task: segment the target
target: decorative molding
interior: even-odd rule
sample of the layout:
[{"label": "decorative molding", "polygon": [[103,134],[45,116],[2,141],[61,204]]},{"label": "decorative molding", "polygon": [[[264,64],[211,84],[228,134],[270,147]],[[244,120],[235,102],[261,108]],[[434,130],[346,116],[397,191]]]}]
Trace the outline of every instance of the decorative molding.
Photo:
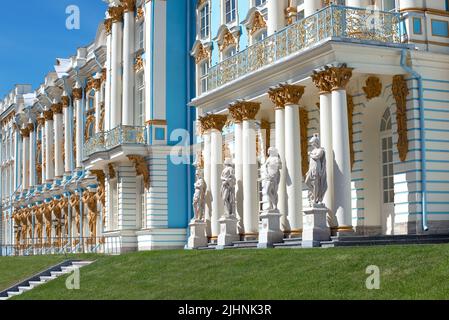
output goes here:
[{"label": "decorative molding", "polygon": [[143,7],[138,7],[137,10],[136,16],[136,20],[138,21],[144,18],[144,11]]},{"label": "decorative molding", "polygon": [[43,115],[46,121],[50,121],[53,120],[53,111],[51,110],[45,110],[44,112],[43,110]]},{"label": "decorative molding", "polygon": [[70,100],[68,96],[62,96],[61,99],[62,107],[65,108],[69,106],[70,102]]},{"label": "decorative molding", "polygon": [[291,0],[289,1],[289,5],[285,10],[285,16],[287,21],[287,25],[290,25],[296,22],[297,14],[298,14],[296,5],[295,7]]},{"label": "decorative molding", "polygon": [[197,51],[196,49],[195,59],[196,65],[204,60],[210,60],[210,54],[211,56],[210,48],[206,48],[203,44],[199,44],[198,47]]},{"label": "decorative molding", "polygon": [[51,110],[54,114],[58,114],[62,113],[63,106],[62,103],[56,103],[51,106]]},{"label": "decorative molding", "polygon": [[72,92],[74,100],[81,100],[83,95],[82,88],[74,88]]},{"label": "decorative molding", "polygon": [[305,178],[309,169],[308,148],[308,127],[309,123],[308,112],[305,108],[300,108],[299,112],[300,130],[300,136],[301,142],[300,140],[301,156],[302,174]]},{"label": "decorative molding", "polygon": [[351,95],[347,94],[347,104],[348,124],[348,134],[349,138],[350,156],[351,169],[352,171],[355,161],[355,156],[353,138],[353,123],[354,103],[353,98]]},{"label": "decorative molding", "polygon": [[104,20],[104,25],[106,32],[107,35],[111,34],[112,26],[112,19],[110,18]]},{"label": "decorative molding", "polygon": [[251,36],[258,32],[258,31],[266,28],[267,26],[267,24],[264,18],[260,12],[256,11],[255,12],[252,21],[252,22],[249,27],[250,27],[249,32]]},{"label": "decorative molding", "polygon": [[257,102],[251,102],[243,100],[239,100],[232,104],[232,106],[233,106],[240,109],[241,116],[243,121],[248,120],[255,120],[255,118],[257,114],[260,109],[261,103]]},{"label": "decorative molding", "polygon": [[122,6],[123,6],[123,10],[125,13],[128,12],[134,12],[136,4],[136,0],[121,0]]},{"label": "decorative molding", "polygon": [[204,133],[209,130],[213,129],[217,130],[221,132],[227,121],[227,115],[217,115],[211,114],[203,117],[199,117],[199,119],[201,126],[201,132]]},{"label": "decorative molding", "polygon": [[260,128],[263,130],[265,130],[265,156],[268,157],[268,149],[270,148],[271,130],[271,125],[269,121],[265,119],[262,119],[261,121]]},{"label": "decorative molding", "polygon": [[382,91],[382,84],[379,78],[375,76],[371,76],[367,78],[365,83],[366,85],[362,88],[365,93],[367,99],[370,100],[372,99],[380,96]]},{"label": "decorative molding", "polygon": [[319,90],[319,95],[329,93],[332,91],[332,86],[330,82],[328,81],[330,72],[328,67],[326,67],[324,71],[318,71],[320,72],[314,71],[311,77],[311,78],[315,85]]},{"label": "decorative molding", "polygon": [[396,103],[396,111],[397,129],[398,137],[397,148],[399,153],[399,157],[402,162],[406,160],[408,151],[409,149],[407,131],[407,120],[406,99],[409,93],[408,87],[403,75],[395,75],[393,78],[392,88],[392,92]]},{"label": "decorative molding", "polygon": [[135,167],[137,176],[138,176],[142,175],[144,183],[145,189],[149,189],[150,187],[150,177],[148,167],[145,159],[143,156],[135,155],[127,155],[128,159],[132,162],[133,162]]},{"label": "decorative molding", "polygon": [[144,67],[144,61],[142,57],[142,54],[141,54],[137,55],[137,56],[135,60],[134,66],[134,70],[137,72],[143,69]]},{"label": "decorative molding", "polygon": [[228,108],[228,110],[234,123],[241,123],[243,120],[243,115],[240,106],[239,106],[235,104],[231,104]]},{"label": "decorative molding", "polygon": [[226,31],[224,31],[224,34],[220,43],[219,44],[219,51],[222,52],[230,46],[236,46],[237,48],[237,44],[238,42],[236,38],[229,30],[230,29],[226,29]]},{"label": "decorative molding", "polygon": [[104,131],[105,115],[105,106],[104,102],[101,102],[100,105],[100,112],[99,125],[98,132],[102,132]]}]

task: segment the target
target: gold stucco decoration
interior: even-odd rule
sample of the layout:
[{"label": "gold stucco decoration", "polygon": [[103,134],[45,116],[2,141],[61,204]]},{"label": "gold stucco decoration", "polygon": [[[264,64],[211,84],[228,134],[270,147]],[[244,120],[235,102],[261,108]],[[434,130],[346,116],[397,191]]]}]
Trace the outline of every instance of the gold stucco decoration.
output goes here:
[{"label": "gold stucco decoration", "polygon": [[375,76],[371,76],[367,78],[365,83],[366,85],[362,88],[365,93],[367,99],[370,100],[372,99],[380,96],[382,91],[382,84],[379,78]]},{"label": "gold stucco decoration", "polygon": [[308,127],[309,123],[308,112],[305,108],[300,108],[299,112],[300,122],[300,135],[301,139],[300,143],[301,151],[301,155],[302,175],[305,177],[309,169],[308,148]]},{"label": "gold stucco decoration", "polygon": [[150,178],[149,171],[146,160],[143,156],[135,155],[127,155],[128,159],[134,164],[136,171],[137,176],[138,176],[142,175],[145,189],[149,189],[150,185]]},{"label": "gold stucco decoration", "polygon": [[397,127],[398,139],[397,146],[400,160],[403,162],[406,160],[408,151],[409,149],[407,131],[407,120],[406,99],[409,93],[408,87],[403,75],[395,75],[393,78],[392,91],[394,98],[396,102],[396,113]]}]

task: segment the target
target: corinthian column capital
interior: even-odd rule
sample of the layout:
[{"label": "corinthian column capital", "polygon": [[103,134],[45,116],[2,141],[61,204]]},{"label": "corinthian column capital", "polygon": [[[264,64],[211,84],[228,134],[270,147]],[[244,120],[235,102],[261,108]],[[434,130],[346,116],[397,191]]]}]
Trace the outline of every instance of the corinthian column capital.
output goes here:
[{"label": "corinthian column capital", "polygon": [[133,12],[135,9],[136,0],[121,0],[124,11],[125,12]]},{"label": "corinthian column capital", "polygon": [[240,109],[241,116],[243,121],[248,120],[254,120],[260,108],[261,103],[257,102],[250,102],[242,100],[241,101],[237,101],[233,103],[233,107]]},{"label": "corinthian column capital", "polygon": [[282,93],[285,104],[296,105],[298,105],[300,100],[304,94],[305,88],[304,86],[285,84],[281,84],[280,87],[283,91]]},{"label": "corinthian column capital", "polygon": [[124,8],[121,6],[116,6],[112,7],[109,7],[108,12],[112,20],[112,23],[118,22],[122,22],[123,18]]},{"label": "corinthian column capital", "polygon": [[69,97],[67,96],[62,96],[61,99],[62,107],[65,108],[69,106]]},{"label": "corinthian column capital", "polygon": [[54,120],[53,119],[53,114],[52,110],[45,110],[43,113],[43,115],[46,121]]},{"label": "corinthian column capital", "polygon": [[111,34],[112,24],[112,19],[110,18],[104,20],[104,24],[106,32],[108,35]]},{"label": "corinthian column capital", "polygon": [[343,66],[337,67],[333,67],[329,68],[329,72],[327,74],[327,80],[331,85],[331,89],[332,91],[344,89],[350,80],[352,76],[352,72],[353,68],[348,68],[346,64],[341,65]]},{"label": "corinthian column capital", "polygon": [[332,86],[330,82],[328,81],[330,72],[328,68],[327,68],[323,71],[314,71],[311,77],[315,85],[319,90],[319,94],[322,95],[320,94],[330,93],[332,90]]},{"label": "corinthian column capital", "polygon": [[280,87],[272,87],[274,88],[270,88],[268,92],[268,96],[275,106],[275,109],[284,109],[285,107],[285,101],[283,93],[285,91]]},{"label": "corinthian column capital", "polygon": [[56,103],[51,106],[51,111],[55,114],[57,114],[62,113],[62,107],[63,107],[62,103]]},{"label": "corinthian column capital", "polygon": [[81,100],[82,98],[82,89],[80,88],[74,88],[72,92],[74,99],[75,100]]},{"label": "corinthian column capital", "polygon": [[228,109],[231,116],[235,124],[236,123],[241,123],[243,120],[243,116],[241,108],[239,108],[239,106],[232,104],[231,104]]}]

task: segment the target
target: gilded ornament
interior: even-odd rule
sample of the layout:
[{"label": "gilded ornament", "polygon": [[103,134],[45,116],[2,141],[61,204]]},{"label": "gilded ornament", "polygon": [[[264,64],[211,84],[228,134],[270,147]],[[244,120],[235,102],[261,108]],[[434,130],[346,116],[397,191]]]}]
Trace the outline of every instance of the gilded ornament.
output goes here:
[{"label": "gilded ornament", "polygon": [[280,88],[282,88],[284,92],[282,92],[285,103],[285,104],[298,105],[299,101],[302,97],[304,93],[305,88],[304,86],[285,84],[280,84]]},{"label": "gilded ornament", "polygon": [[220,52],[222,52],[227,48],[230,46],[237,46],[237,42],[236,39],[232,33],[227,29],[224,34],[222,42],[219,44],[219,48]]},{"label": "gilded ornament", "polygon": [[145,189],[149,189],[150,185],[150,177],[148,167],[145,158],[141,156],[137,155],[127,155],[128,159],[133,162],[136,170],[136,173],[138,176],[142,175],[144,183]]},{"label": "gilded ornament", "polygon": [[144,66],[144,62],[142,56],[143,55],[138,55],[136,58],[134,66],[134,69],[136,72],[142,70]]},{"label": "gilded ornament", "polygon": [[243,100],[238,100],[240,101],[236,101],[233,105],[240,109],[243,121],[248,120],[254,120],[257,114],[260,109],[261,103],[257,102],[251,102]]},{"label": "gilded ornament", "polygon": [[112,26],[112,20],[110,17],[109,19],[105,19],[104,22],[104,26],[107,34],[111,34]]},{"label": "gilded ornament", "polygon": [[61,98],[61,102],[64,109],[65,108],[69,106],[70,101],[68,96],[62,96]]},{"label": "gilded ornament", "polygon": [[300,142],[301,152],[301,156],[302,174],[304,178],[309,170],[308,151],[308,127],[309,123],[308,112],[305,108],[300,108],[299,112],[300,130],[300,136],[301,140]]},{"label": "gilded ornament", "polygon": [[347,94],[347,103],[348,123],[349,137],[350,157],[351,169],[353,168],[355,161],[355,156],[353,140],[353,121],[354,105],[353,98],[351,95]]},{"label": "gilded ornament", "polygon": [[275,109],[283,109],[285,108],[285,104],[284,91],[281,87],[273,87],[275,88],[270,88],[268,92],[268,96],[275,106]]},{"label": "gilded ornament", "polygon": [[366,86],[363,87],[363,91],[365,92],[367,100],[371,100],[372,99],[380,96],[382,91],[382,84],[379,78],[375,76],[371,76],[367,78],[366,82]]},{"label": "gilded ornament", "polygon": [[263,17],[260,13],[261,12],[256,11],[253,18],[252,25],[250,31],[250,35],[253,35],[260,30],[264,29],[268,26],[267,25]]},{"label": "gilded ornament", "polygon": [[74,88],[72,92],[74,100],[81,100],[83,95],[82,88]]},{"label": "gilded ornament", "polygon": [[271,125],[269,121],[264,119],[261,120],[260,128],[265,131],[265,142],[264,146],[265,152],[265,156],[268,156],[268,151],[270,147],[271,133]]},{"label": "gilded ornament", "polygon": [[57,114],[62,113],[62,109],[63,107],[62,103],[54,103],[56,104],[52,104],[51,109],[51,111],[55,114]]},{"label": "gilded ornament", "polygon": [[113,23],[118,22],[122,22],[123,18],[124,8],[120,6],[117,6],[113,7],[109,7],[108,12],[111,18]]},{"label": "gilded ornament", "polygon": [[196,64],[197,64],[207,59],[208,61],[210,58],[210,50],[206,49],[206,48],[203,44],[199,44],[199,45],[195,59]]},{"label": "gilded ornament", "polygon": [[135,10],[136,0],[121,0],[121,1],[123,8],[124,12],[133,12]]},{"label": "gilded ornament", "polygon": [[327,81],[331,84],[332,91],[345,89],[346,86],[349,82],[352,76],[352,72],[353,68],[348,68],[346,64],[342,64],[342,66],[338,67],[330,67],[328,72],[326,74]]},{"label": "gilded ornament", "polygon": [[321,72],[314,71],[311,77],[315,85],[319,90],[319,94],[321,94],[330,93],[332,89],[332,85],[331,84],[328,80],[330,72],[328,67],[323,71],[319,71]]},{"label": "gilded ornament", "polygon": [[114,167],[110,162],[108,165],[108,171],[109,179],[114,179],[116,177],[116,173]]},{"label": "gilded ornament", "polygon": [[407,120],[406,99],[409,93],[408,87],[403,75],[397,75],[393,77],[392,91],[394,98],[396,102],[396,113],[397,127],[398,139],[397,146],[400,160],[403,162],[406,160],[408,151],[409,150],[407,130]]}]

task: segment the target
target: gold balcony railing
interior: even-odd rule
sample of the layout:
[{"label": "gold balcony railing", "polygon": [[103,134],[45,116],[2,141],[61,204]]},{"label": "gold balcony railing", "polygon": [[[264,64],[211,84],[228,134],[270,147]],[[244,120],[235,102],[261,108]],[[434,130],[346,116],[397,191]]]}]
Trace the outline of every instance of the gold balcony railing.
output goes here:
[{"label": "gold balcony railing", "polygon": [[329,39],[337,40],[377,44],[395,44],[400,45],[402,35],[400,14],[396,12],[388,12],[334,5],[330,5],[314,14],[293,24],[255,44],[214,66],[209,68],[207,78],[207,92],[211,91],[248,74],[278,61]]}]

